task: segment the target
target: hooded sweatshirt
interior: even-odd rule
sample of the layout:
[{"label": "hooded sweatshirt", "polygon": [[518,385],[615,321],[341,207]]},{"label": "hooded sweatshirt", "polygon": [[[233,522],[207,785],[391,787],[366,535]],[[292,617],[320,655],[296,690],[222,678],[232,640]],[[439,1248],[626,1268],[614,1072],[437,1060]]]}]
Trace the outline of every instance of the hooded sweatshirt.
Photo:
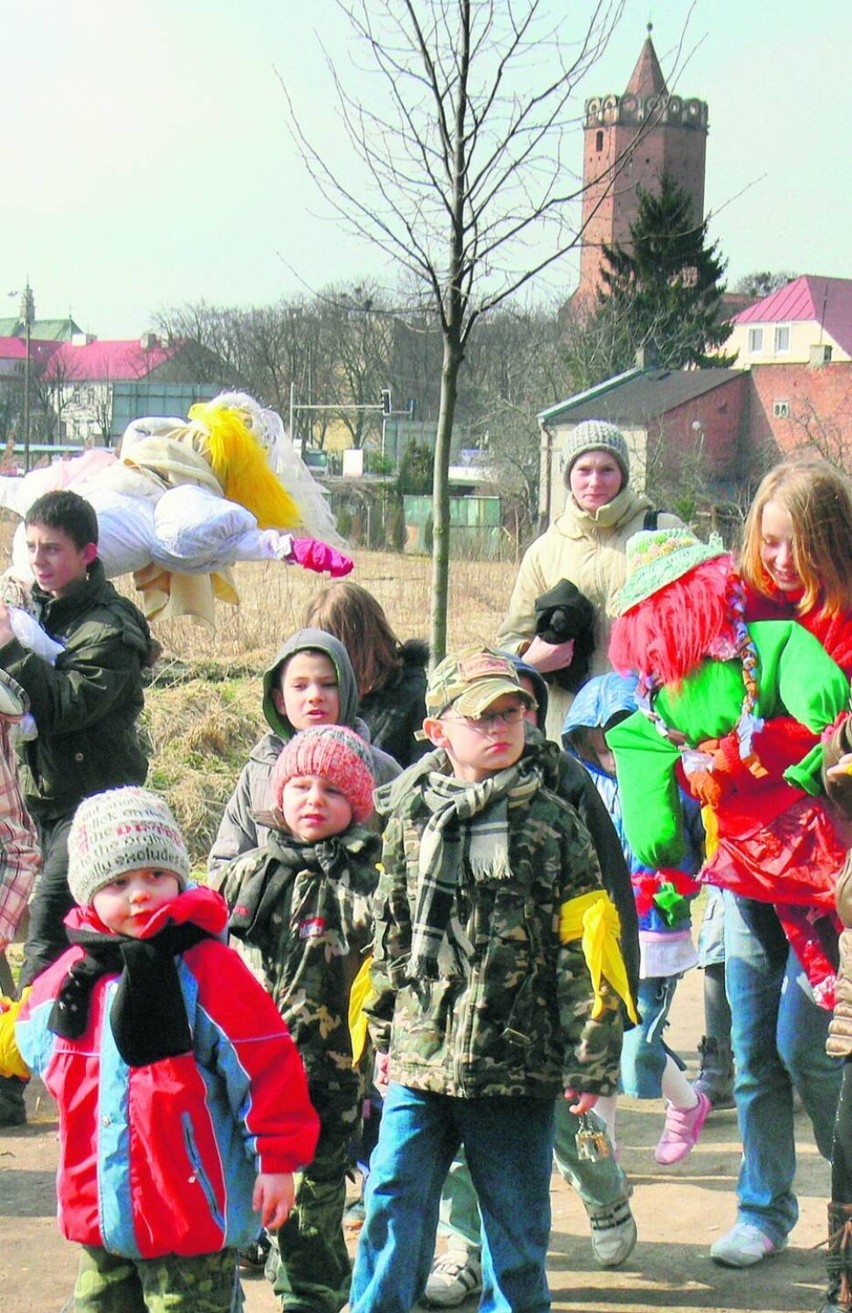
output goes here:
[{"label": "hooded sweatshirt", "polygon": [[[348,726],[369,743],[370,735],[367,725],[357,715],[357,685],[353,669],[345,648],[339,640],[323,630],[308,628],[298,631],[282,644],[263,677],[262,710],[270,729],[254,746],[227,805],[208,859],[208,870],[214,878],[228,862],[243,853],[265,845],[270,828],[258,818],[271,810],[272,800],[269,784],[272,768],[284,746],[298,731],[276,707],[273,697],[274,690],[280,687],[282,667],[286,661],[298,652],[310,651],[324,654],[331,660],[337,675],[339,706],[338,724]],[[377,788],[400,774],[399,764],[385,752],[371,746],[372,768]]]}]

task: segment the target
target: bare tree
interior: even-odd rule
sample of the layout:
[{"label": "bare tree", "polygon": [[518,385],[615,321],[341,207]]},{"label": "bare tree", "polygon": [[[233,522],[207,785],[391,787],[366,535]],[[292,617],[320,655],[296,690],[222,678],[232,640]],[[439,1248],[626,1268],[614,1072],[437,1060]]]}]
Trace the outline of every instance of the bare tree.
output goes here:
[{"label": "bare tree", "polygon": [[326,200],[349,228],[379,247],[419,288],[421,310],[428,306],[440,327],[442,342],[441,387],[434,460],[431,649],[434,662],[445,653],[449,578],[449,462],[459,374],[475,323],[562,257],[578,240],[574,206],[582,190],[567,153],[576,154],[574,93],[578,83],[602,53],[622,12],[624,0],[588,2],[579,35],[570,31],[572,18],[558,16],[541,0],[336,0],[357,38],[365,70],[339,72],[329,63],[349,142],[368,175],[348,182],[338,160],[333,168],[311,143],[288,96],[289,122],[304,160]]}]

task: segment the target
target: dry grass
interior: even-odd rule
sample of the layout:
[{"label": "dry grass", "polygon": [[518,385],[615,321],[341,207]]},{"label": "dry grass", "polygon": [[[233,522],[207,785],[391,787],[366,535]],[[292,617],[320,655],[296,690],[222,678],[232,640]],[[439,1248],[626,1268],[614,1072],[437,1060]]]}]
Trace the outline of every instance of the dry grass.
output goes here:
[{"label": "dry grass", "polygon": [[[265,659],[284,638],[302,626],[310,599],[328,583],[324,577],[278,563],[245,563],[236,567],[235,576],[242,604],[237,608],[218,603],[216,635],[186,619],[157,625],[157,635],[169,653],[183,660],[217,660],[242,663]],[[426,558],[386,553],[358,551],[353,579],[374,594],[384,608],[393,629],[401,639],[429,636],[431,562]],[[510,563],[474,562],[464,560],[451,565],[450,588],[449,648],[468,642],[491,642],[507,604],[517,567]],[[123,589],[132,597],[131,586]]]}]

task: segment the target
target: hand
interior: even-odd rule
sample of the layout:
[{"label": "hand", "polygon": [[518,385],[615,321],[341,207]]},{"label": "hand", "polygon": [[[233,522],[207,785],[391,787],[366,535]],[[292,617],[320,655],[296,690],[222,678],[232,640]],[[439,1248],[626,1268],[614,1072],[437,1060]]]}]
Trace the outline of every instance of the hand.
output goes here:
[{"label": "hand", "polygon": [[304,568],[320,573],[329,572],[333,578],[343,577],[351,572],[354,567],[354,561],[323,542],[310,538],[294,538],[292,545],[292,557]]},{"label": "hand", "polygon": [[574,638],[557,645],[547,643],[537,635],[523,654],[523,661],[543,674],[565,668],[571,665],[574,652]]},{"label": "hand", "polygon": [[840,779],[845,776],[852,776],[852,753],[846,753],[832,766],[826,768],[825,774],[827,778],[834,779]]},{"label": "hand", "polygon": [[572,1103],[569,1103],[569,1110],[576,1115],[581,1115],[591,1111],[597,1102],[598,1098],[598,1094],[586,1093],[582,1093],[578,1094],[575,1090],[569,1087],[564,1092],[564,1098],[567,1100],[576,1100]]},{"label": "hand", "polygon": [[295,1198],[295,1185],[292,1173],[273,1174],[269,1173],[262,1173],[257,1176],[252,1197],[252,1209],[260,1213],[261,1223],[266,1229],[273,1230],[280,1228],[285,1222],[293,1206]]},{"label": "hand", "polygon": [[4,603],[0,602],[0,646],[4,646],[13,640],[15,636],[12,628],[8,606]]},{"label": "hand", "polygon": [[379,1093],[383,1098],[386,1096],[389,1086],[389,1053],[377,1053],[376,1052],[375,1056],[373,1081]]}]

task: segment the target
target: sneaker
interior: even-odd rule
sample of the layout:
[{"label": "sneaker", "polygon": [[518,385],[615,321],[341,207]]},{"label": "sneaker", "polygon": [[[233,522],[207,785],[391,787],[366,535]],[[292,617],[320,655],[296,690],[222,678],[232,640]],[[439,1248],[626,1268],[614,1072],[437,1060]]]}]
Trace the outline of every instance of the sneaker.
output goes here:
[{"label": "sneaker", "polygon": [[479,1254],[474,1252],[450,1250],[434,1260],[421,1303],[435,1307],[455,1307],[482,1290],[482,1270]]},{"label": "sneaker", "polygon": [[634,1249],[637,1239],[637,1227],[627,1198],[622,1198],[609,1205],[598,1207],[586,1206],[590,1224],[592,1248],[595,1260],[604,1269],[617,1267],[624,1263]]},{"label": "sneaker", "polygon": [[270,1251],[270,1242],[265,1231],[250,1245],[238,1250],[238,1266],[244,1270],[262,1272],[264,1271],[268,1255]]},{"label": "sneaker", "polygon": [[710,1101],[705,1094],[699,1092],[697,1105],[690,1109],[679,1109],[670,1104],[667,1108],[663,1133],[654,1153],[655,1160],[662,1165],[673,1165],[685,1159],[694,1147],[704,1123],[712,1107]]},{"label": "sneaker", "polygon": [[786,1237],[777,1243],[758,1228],[746,1222],[738,1221],[728,1233],[713,1244],[710,1250],[710,1256],[713,1261],[724,1266],[739,1268],[749,1267],[786,1248],[788,1242]]}]

